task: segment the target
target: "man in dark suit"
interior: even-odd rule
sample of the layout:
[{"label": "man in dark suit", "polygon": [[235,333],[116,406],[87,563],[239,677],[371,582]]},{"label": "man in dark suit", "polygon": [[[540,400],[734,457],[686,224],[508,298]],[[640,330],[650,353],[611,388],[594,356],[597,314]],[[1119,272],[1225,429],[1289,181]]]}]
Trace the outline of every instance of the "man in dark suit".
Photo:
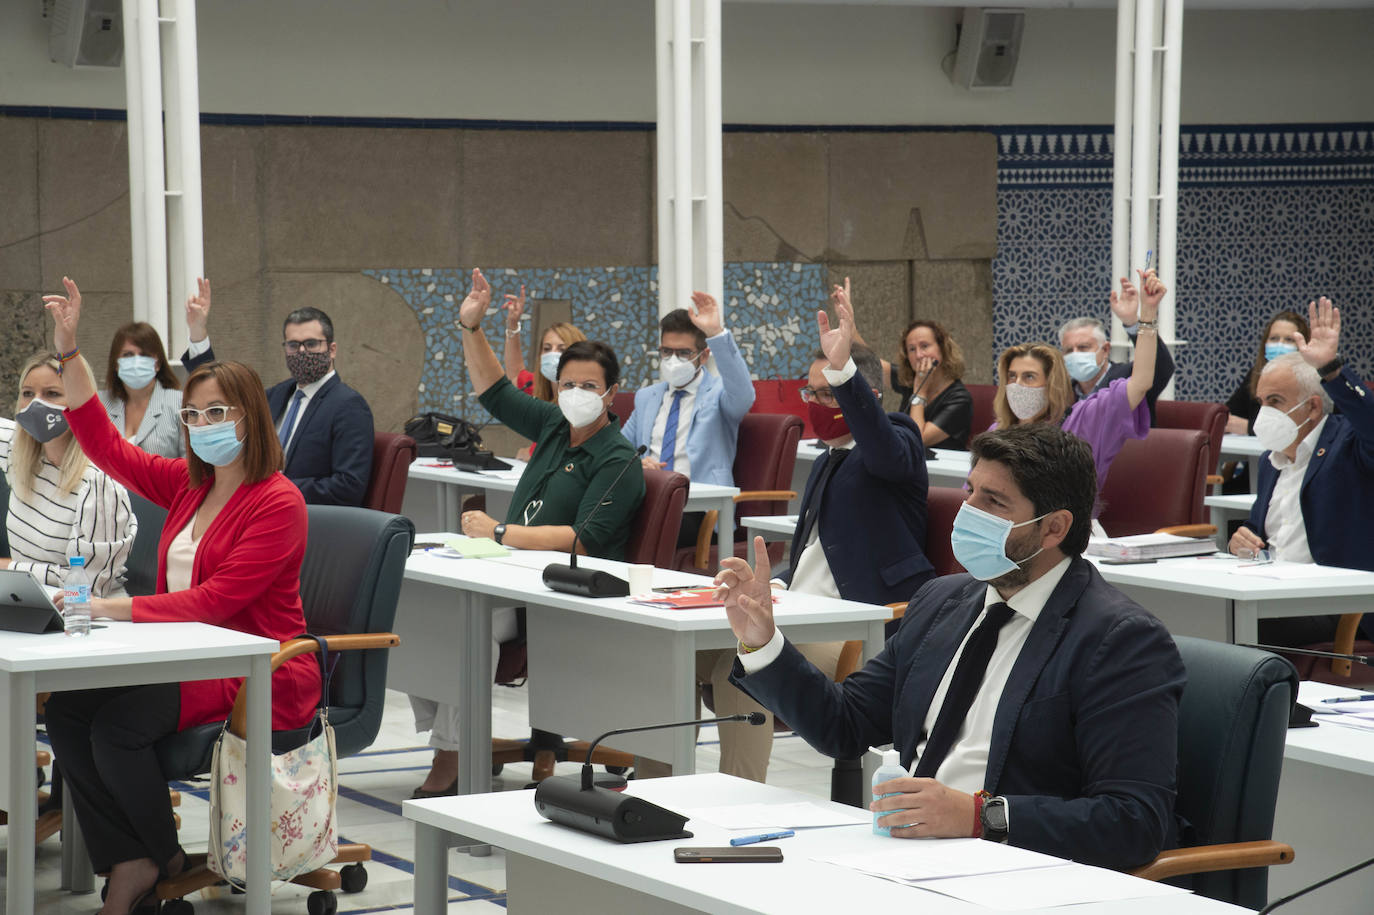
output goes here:
[{"label": "man in dark suit", "polygon": [[[373,418],[366,399],[339,379],[334,366],[337,350],[332,323],[326,312],[306,306],[290,313],[283,324],[283,346],[287,368],[292,378],[267,389],[268,401],[285,456],[284,473],[300,488],[307,504],[361,505],[370,479],[373,451]],[[207,333],[210,293],[207,282],[187,305],[190,345],[182,360],[188,372],[216,360]]]},{"label": "man in dark suit", "polygon": [[739,643],[734,682],[786,719],[818,752],[847,759],[890,741],[913,774],[876,785],[874,806],[895,837],[981,837],[1101,866],[1125,869],[1143,864],[1176,841],[1177,710],[1186,676],[1176,648],[1162,624],[1106,582],[1081,555],[1087,545],[1096,487],[1093,457],[1087,444],[1051,424],[1035,423],[983,434],[973,439],[969,494],[950,535],[955,556],[970,572],[928,582],[912,599],[899,630],[876,658],[839,685],[806,661],[774,625],[764,553],[757,572],[740,560],[726,559],[717,580],[726,593],[726,609]]},{"label": "man in dark suit", "polygon": [[[1274,559],[1374,571],[1374,425],[1374,397],[1339,357],[1340,314],[1327,298],[1309,304],[1310,342],[1297,335],[1298,350],[1267,362],[1255,388],[1261,407],[1253,428],[1262,445],[1272,450],[1259,458],[1258,492],[1249,517],[1230,539],[1229,551],[1240,556],[1268,549]],[[1259,621],[1260,641],[1271,644],[1299,645],[1330,641],[1337,623],[1334,615]],[[1374,615],[1366,614],[1360,626],[1368,637],[1374,637]]]},{"label": "man in dark suit", "polygon": [[[880,403],[884,375],[879,357],[869,348],[853,343],[854,323],[851,307],[837,294],[835,304],[838,322],[832,329],[825,312],[818,312],[821,350],[810,368],[808,386],[802,389],[815,430],[828,447],[827,455],[816,462],[805,488],[791,547],[791,565],[774,579],[775,587],[874,604],[907,601],[935,572],[925,554],[928,479],[921,436],[913,420],[901,413],[885,413]],[[721,772],[764,782],[772,746],[771,714],[764,726],[720,725]],[[766,710],[730,682],[733,650],[698,652],[698,678],[712,684],[716,714],[724,716]],[[801,652],[818,668],[833,676],[843,642],[804,644]]]},{"label": "man in dark suit", "polygon": [[[1059,338],[1067,369],[1074,382],[1073,387],[1077,400],[1082,400],[1099,390],[1106,389],[1116,378],[1129,378],[1133,370],[1133,362],[1110,362],[1111,345],[1103,322],[1093,316],[1071,319],[1060,327]],[[1110,309],[1121,321],[1133,344],[1137,329],[1139,310],[1138,292],[1134,284],[1123,278],[1121,282],[1122,291],[1120,297],[1114,290],[1110,295]],[[1155,423],[1156,402],[1160,394],[1171,380],[1175,367],[1167,347],[1160,338],[1157,349],[1153,382],[1146,396],[1152,427]],[[1156,304],[1164,296],[1161,292],[1154,300]]]}]

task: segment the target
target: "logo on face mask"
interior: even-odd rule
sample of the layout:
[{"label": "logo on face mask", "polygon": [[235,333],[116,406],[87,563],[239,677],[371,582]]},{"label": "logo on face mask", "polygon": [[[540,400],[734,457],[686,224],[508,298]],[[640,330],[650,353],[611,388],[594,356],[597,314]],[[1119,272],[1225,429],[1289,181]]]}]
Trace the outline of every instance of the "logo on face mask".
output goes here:
[{"label": "logo on face mask", "polygon": [[807,403],[808,417],[817,436],[822,440],[831,441],[844,438],[850,435],[850,429],[842,412],[838,406],[830,406],[814,401]]},{"label": "logo on face mask", "polygon": [[39,398],[34,398],[29,405],[16,415],[16,422],[33,438],[41,444],[48,442],[60,436],[69,429],[63,408],[49,403]]}]

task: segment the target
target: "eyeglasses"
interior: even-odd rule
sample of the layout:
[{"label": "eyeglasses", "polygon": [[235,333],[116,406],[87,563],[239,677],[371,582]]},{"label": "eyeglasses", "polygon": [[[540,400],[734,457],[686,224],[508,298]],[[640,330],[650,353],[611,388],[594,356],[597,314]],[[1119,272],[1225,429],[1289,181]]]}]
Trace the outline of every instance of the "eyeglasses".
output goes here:
[{"label": "eyeglasses", "polygon": [[669,358],[675,356],[684,361],[689,361],[695,358],[700,352],[699,350],[689,349],[676,349],[665,347],[660,347],[658,351],[659,357],[664,360]]},{"label": "eyeglasses", "polygon": [[590,381],[579,383],[571,381],[558,382],[559,389],[564,390],[571,390],[578,388],[600,395],[602,392],[602,385],[598,383]]},{"label": "eyeglasses", "polygon": [[325,339],[313,338],[302,341],[289,340],[283,342],[282,346],[286,353],[294,355],[303,349],[308,353],[315,354],[323,353],[328,349],[329,343]]},{"label": "eyeglasses", "polygon": [[813,402],[817,402],[827,406],[837,406],[838,403],[831,388],[826,388],[819,389],[809,386],[805,386],[800,389],[800,394],[803,401],[808,403]]},{"label": "eyeglasses", "polygon": [[182,423],[188,427],[202,424],[202,418],[205,424],[214,425],[225,422],[229,415],[230,411],[239,409],[236,405],[214,405],[200,411],[194,408],[184,408],[179,411],[179,416]]}]

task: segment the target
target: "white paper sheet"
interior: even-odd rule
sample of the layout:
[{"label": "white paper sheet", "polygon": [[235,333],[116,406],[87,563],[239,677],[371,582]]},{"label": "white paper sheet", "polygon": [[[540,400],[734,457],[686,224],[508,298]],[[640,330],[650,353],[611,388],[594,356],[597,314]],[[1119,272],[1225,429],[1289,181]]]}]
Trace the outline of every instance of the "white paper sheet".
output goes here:
[{"label": "white paper sheet", "polygon": [[921,882],[916,887],[1000,911],[1024,910],[1138,898],[1186,895],[1189,891],[1166,884],[1144,880],[1114,871],[1077,864],[1068,864],[1064,866]]},{"label": "white paper sheet", "polygon": [[736,830],[765,830],[825,827],[861,824],[871,824],[871,814],[857,811],[851,814],[818,804],[801,802],[788,804],[748,804],[694,809],[687,812],[692,820],[700,819],[722,828]]},{"label": "white paper sheet", "polygon": [[921,841],[901,841],[898,847],[882,853],[862,853],[823,857],[816,859],[888,879],[925,885],[929,881],[939,881],[951,878],[1044,868],[1057,868],[1070,864],[1064,859],[1020,848],[970,838]]},{"label": "white paper sheet", "polygon": [[1280,562],[1253,564],[1240,562],[1229,570],[1231,574],[1279,580],[1328,579],[1338,577],[1350,577],[1369,574],[1361,570],[1322,566],[1304,563]]}]

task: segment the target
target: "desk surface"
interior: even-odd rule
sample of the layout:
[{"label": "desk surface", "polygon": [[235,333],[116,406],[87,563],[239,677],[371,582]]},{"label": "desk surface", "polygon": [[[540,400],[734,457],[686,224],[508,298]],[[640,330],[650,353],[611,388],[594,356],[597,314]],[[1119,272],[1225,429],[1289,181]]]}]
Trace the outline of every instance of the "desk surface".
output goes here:
[{"label": "desk surface", "polygon": [[[513,466],[510,470],[494,471],[470,471],[457,469],[437,458],[422,458],[414,460],[408,470],[408,478],[498,492],[514,492],[527,464],[511,459],[502,459]],[[738,487],[704,483],[692,481],[689,490],[689,500],[702,500],[730,498],[739,492]]]},{"label": "desk surface", "polygon": [[[819,855],[893,849],[894,840],[872,835],[869,824],[798,831],[796,836],[778,842],[786,859],[780,864],[692,866],[674,864],[671,850],[678,846],[725,846],[733,833],[699,820],[687,823],[693,839],[622,845],[556,825],[537,815],[530,791],[403,802],[403,816],[425,825],[489,842],[512,852],[705,911],[724,913],[823,911],[920,911],[929,915],[988,911],[958,900],[811,860]],[[684,813],[695,807],[748,803],[830,803],[790,790],[748,782],[717,773],[631,783],[632,793]],[[1048,913],[1157,913],[1164,902],[1172,915],[1188,913],[1238,913],[1245,910],[1198,897],[1181,895],[1033,911]],[[910,842],[912,854],[919,854],[928,843]]]},{"label": "desk surface", "polygon": [[78,663],[83,668],[117,667],[173,660],[221,659],[274,653],[279,647],[278,641],[196,622],[172,623],[139,623],[96,620],[90,635],[84,638],[67,637],[64,633],[29,634],[0,631],[0,671],[19,673],[66,669]]},{"label": "desk surface", "polygon": [[[571,610],[599,617],[674,631],[688,631],[729,627],[722,607],[668,611],[632,603],[626,598],[589,598],[550,590],[542,582],[542,570],[548,563],[566,563],[567,553],[514,550],[509,557],[494,559],[451,559],[427,553],[414,553],[406,564],[405,578],[451,587],[469,587],[495,597],[555,608]],[[775,615],[779,625],[889,619],[890,611],[885,607],[792,592],[778,592]],[[657,568],[654,573],[654,587],[682,586],[698,587],[711,583],[708,577]],[[623,578],[627,576],[627,563],[579,556],[577,565],[604,570]],[[420,534],[416,540],[444,539],[456,536],[448,534]]]},{"label": "desk surface", "polygon": [[1226,571],[1235,567],[1236,560],[1209,556],[1162,560],[1158,562],[1132,565],[1106,565],[1089,557],[1103,577],[1109,583],[1243,601],[1254,601],[1337,597],[1374,594],[1374,572],[1334,575],[1325,574],[1324,567],[1313,565],[1311,575],[1287,580],[1270,579]]},{"label": "desk surface", "polygon": [[[1320,723],[1314,728],[1290,729],[1287,733],[1284,757],[1367,776],[1374,776],[1374,732],[1328,723],[1335,716],[1318,714],[1313,718]],[[1320,700],[1329,696],[1356,695],[1363,691],[1322,683],[1304,681],[1299,688],[1299,698],[1304,704],[1317,709],[1321,708]]]},{"label": "desk surface", "polygon": [[1243,494],[1223,495],[1209,495],[1204,497],[1204,505],[1209,508],[1219,508],[1227,510],[1248,513],[1253,506],[1256,496],[1252,492]]},{"label": "desk surface", "polygon": [[1224,434],[1220,451],[1222,457],[1257,457],[1264,453],[1267,449],[1260,444],[1256,436],[1247,435]]}]

